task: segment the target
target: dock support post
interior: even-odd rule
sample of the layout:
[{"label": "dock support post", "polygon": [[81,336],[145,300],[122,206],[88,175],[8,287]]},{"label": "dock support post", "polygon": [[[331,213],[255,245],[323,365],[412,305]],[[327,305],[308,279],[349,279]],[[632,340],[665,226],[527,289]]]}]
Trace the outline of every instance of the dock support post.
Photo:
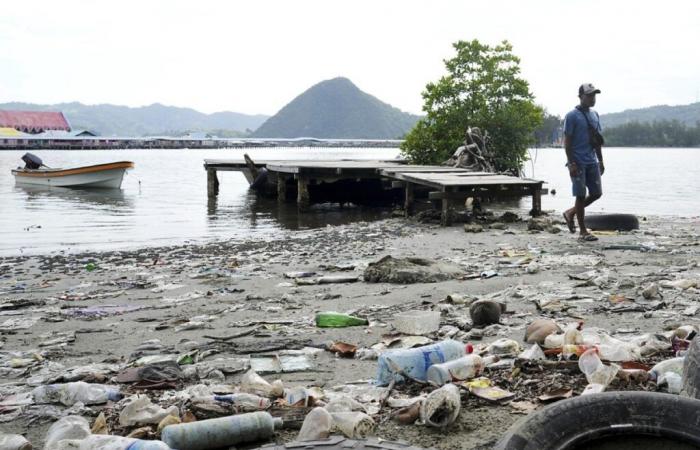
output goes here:
[{"label": "dock support post", "polygon": [[404,211],[404,215],[407,219],[411,215],[413,211],[414,195],[414,188],[413,183],[407,182],[405,186],[405,192]]},{"label": "dock support post", "polygon": [[309,185],[309,181],[308,177],[303,175],[299,174],[297,178],[297,205],[299,210],[303,211],[308,209],[310,204],[310,199],[308,187]]},{"label": "dock support post", "polygon": [[530,215],[534,217],[541,215],[541,187],[537,186],[532,189],[532,209]]},{"label": "dock support post", "polygon": [[287,189],[286,183],[288,178],[282,173],[277,173],[277,198],[278,202],[283,203],[286,201]]},{"label": "dock support post", "polygon": [[214,169],[207,169],[207,191],[208,197],[217,197],[219,190],[219,181],[217,175],[217,171]]},{"label": "dock support post", "polygon": [[447,190],[443,188],[443,194],[445,194],[441,201],[442,202],[441,221],[441,226],[447,226],[451,225],[450,208],[450,199]]}]

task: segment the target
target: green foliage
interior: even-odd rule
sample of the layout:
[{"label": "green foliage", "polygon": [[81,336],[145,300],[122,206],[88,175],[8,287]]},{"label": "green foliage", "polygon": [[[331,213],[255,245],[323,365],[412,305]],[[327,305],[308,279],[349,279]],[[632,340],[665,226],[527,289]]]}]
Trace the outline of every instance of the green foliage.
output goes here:
[{"label": "green foliage", "polygon": [[700,146],[700,121],[696,122],[695,126],[689,126],[677,120],[664,120],[648,123],[644,123],[636,121],[610,128],[605,128],[603,133],[605,137],[607,146],[642,147],[695,147]]},{"label": "green foliage", "polygon": [[560,137],[562,119],[558,116],[549,114],[547,111],[543,111],[543,117],[542,124],[534,131],[535,139],[535,145],[539,147],[546,147],[555,145]]},{"label": "green foliage", "polygon": [[520,77],[519,58],[512,53],[512,47],[507,41],[495,46],[484,45],[477,40],[456,42],[453,46],[457,53],[455,57],[444,62],[448,73],[436,82],[428,84],[423,94],[425,117],[420,120],[407,136],[401,148],[404,155],[415,163],[439,163],[447,159],[464,141],[465,133],[468,127],[477,127],[488,132],[491,138],[489,148],[496,154],[496,170],[518,173],[526,157],[528,146],[534,142],[534,131],[542,121],[543,110],[534,104],[528,83]]},{"label": "green foliage", "polygon": [[318,83],[301,94],[284,107],[275,115],[269,119],[253,133],[253,137],[268,138],[295,138],[299,137],[334,138],[400,139],[416,122],[419,117],[401,111],[360,90],[348,78],[336,78]]},{"label": "green foliage", "polygon": [[[607,128],[617,127],[623,125],[634,122],[645,123],[649,123],[661,121],[677,121],[687,126],[692,127],[700,120],[700,101],[693,104],[672,106],[664,105],[656,106],[601,115],[601,122]],[[603,97],[601,97],[599,102],[603,103]]]}]

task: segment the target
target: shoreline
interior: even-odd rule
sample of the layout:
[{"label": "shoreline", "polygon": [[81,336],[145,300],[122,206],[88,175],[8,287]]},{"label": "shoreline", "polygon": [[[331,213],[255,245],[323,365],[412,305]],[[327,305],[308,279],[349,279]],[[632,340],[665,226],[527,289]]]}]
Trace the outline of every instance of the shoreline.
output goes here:
[{"label": "shoreline", "polygon": [[[521,343],[524,329],[533,318],[551,317],[563,325],[583,318],[586,327],[598,327],[615,332],[663,332],[673,325],[697,322],[692,316],[682,315],[688,304],[700,301],[700,290],[693,288],[684,291],[664,290],[664,307],[644,312],[610,313],[608,296],[621,293],[635,299],[640,286],[654,279],[672,279],[677,276],[700,278],[697,265],[700,237],[694,220],[649,218],[638,232],[602,236],[597,243],[579,244],[555,215],[550,215],[559,233],[527,231],[527,219],[479,233],[465,233],[463,226],[439,227],[394,218],[291,232],[283,239],[181,245],[64,255],[0,257],[0,299],[20,306],[0,309],[0,322],[21,318],[33,323],[27,328],[3,332],[4,352],[36,349],[51,334],[75,331],[75,340],[50,350],[43,361],[22,369],[6,369],[0,376],[8,389],[24,393],[28,388],[23,382],[29,374],[36,375],[49,361],[69,368],[105,362],[123,367],[140,343],[159,338],[165,349],[161,352],[212,351],[202,362],[237,356],[234,348],[208,336],[228,336],[258,326],[258,332],[229,341],[251,349],[278,341],[292,349],[296,342],[322,349],[328,341],[343,341],[366,348],[376,344],[389,332],[393,314],[404,309],[430,309],[443,312],[443,317],[469,318],[467,306],[444,303],[447,296],[456,292],[474,298],[501,297],[509,306],[499,325],[488,326],[480,335],[469,332],[467,340],[479,346],[507,336]],[[457,423],[443,432],[413,425],[403,426],[381,419],[376,435],[386,439],[402,439],[424,447],[477,449],[492,445],[521,414],[508,405],[495,405],[469,398]],[[486,279],[452,279],[435,283],[394,284],[362,282],[363,268],[385,256],[419,257],[460,266],[465,273],[495,270],[499,275]],[[327,351],[313,354],[313,370],[264,376],[270,381],[280,377],[287,387],[330,388],[375,377],[376,360],[339,359]],[[370,327],[323,329],[313,326],[313,315],[320,311],[350,311],[370,317]],[[31,423],[21,414],[0,424],[1,431],[26,434],[38,449],[53,419],[45,417]],[[305,285],[283,276],[291,271],[307,271],[325,275],[353,275],[361,278],[355,283]],[[586,299],[565,308],[541,310],[533,303],[554,293],[574,292]],[[606,244],[637,244],[654,242],[658,250],[642,253],[632,250],[604,250]],[[585,286],[568,275],[593,270],[600,274],[605,283]],[[529,274],[518,261],[525,257],[536,262],[540,270]],[[287,430],[274,436],[276,443],[292,441],[297,432]],[[84,413],[91,423],[101,407],[92,407]],[[225,382],[236,386],[242,374],[227,375]],[[202,324],[187,327],[193,317]],[[629,279],[633,287],[619,287]],[[97,256],[92,269],[87,265]]]}]

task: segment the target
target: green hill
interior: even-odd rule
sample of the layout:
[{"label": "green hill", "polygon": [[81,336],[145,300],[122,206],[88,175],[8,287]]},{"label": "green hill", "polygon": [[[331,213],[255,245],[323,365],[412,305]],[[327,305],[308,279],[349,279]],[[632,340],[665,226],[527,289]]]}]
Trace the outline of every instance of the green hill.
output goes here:
[{"label": "green hill", "polygon": [[413,127],[419,117],[399,110],[360,90],[348,78],[336,78],[316,84],[290,102],[275,115],[271,117],[253,133],[253,137],[268,138],[296,138],[300,137],[331,138],[398,139]]},{"label": "green hill", "polygon": [[700,102],[690,104],[675,106],[661,105],[638,109],[631,109],[620,112],[601,115],[601,122],[606,129],[623,125],[635,122],[645,123],[649,123],[657,121],[676,121],[689,126],[695,126],[697,122],[700,122]]},{"label": "green hill", "polygon": [[249,115],[232,112],[219,112],[211,114],[204,114],[193,109],[167,106],[158,103],[147,106],[134,108],[109,104],[85,105],[77,102],[43,105],[13,102],[0,105],[0,109],[10,110],[63,111],[73,129],[88,129],[105,136],[145,136],[164,135],[177,136],[192,132],[209,132],[220,137],[233,137],[245,135],[262,124],[269,116],[261,115]]}]

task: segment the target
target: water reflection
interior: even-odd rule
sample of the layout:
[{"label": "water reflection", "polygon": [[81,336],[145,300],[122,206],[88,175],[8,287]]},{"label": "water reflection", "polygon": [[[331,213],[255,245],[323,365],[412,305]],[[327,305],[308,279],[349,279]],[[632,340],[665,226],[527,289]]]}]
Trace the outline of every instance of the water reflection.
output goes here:
[{"label": "water reflection", "polygon": [[127,212],[133,212],[134,205],[134,201],[132,197],[126,195],[122,190],[116,189],[80,189],[60,187],[52,187],[20,185],[16,185],[14,189],[18,194],[23,195],[28,207],[30,207],[34,204],[43,204],[47,200],[54,202],[65,202],[73,206],[86,206],[91,209],[111,209],[116,208],[120,213]]}]

